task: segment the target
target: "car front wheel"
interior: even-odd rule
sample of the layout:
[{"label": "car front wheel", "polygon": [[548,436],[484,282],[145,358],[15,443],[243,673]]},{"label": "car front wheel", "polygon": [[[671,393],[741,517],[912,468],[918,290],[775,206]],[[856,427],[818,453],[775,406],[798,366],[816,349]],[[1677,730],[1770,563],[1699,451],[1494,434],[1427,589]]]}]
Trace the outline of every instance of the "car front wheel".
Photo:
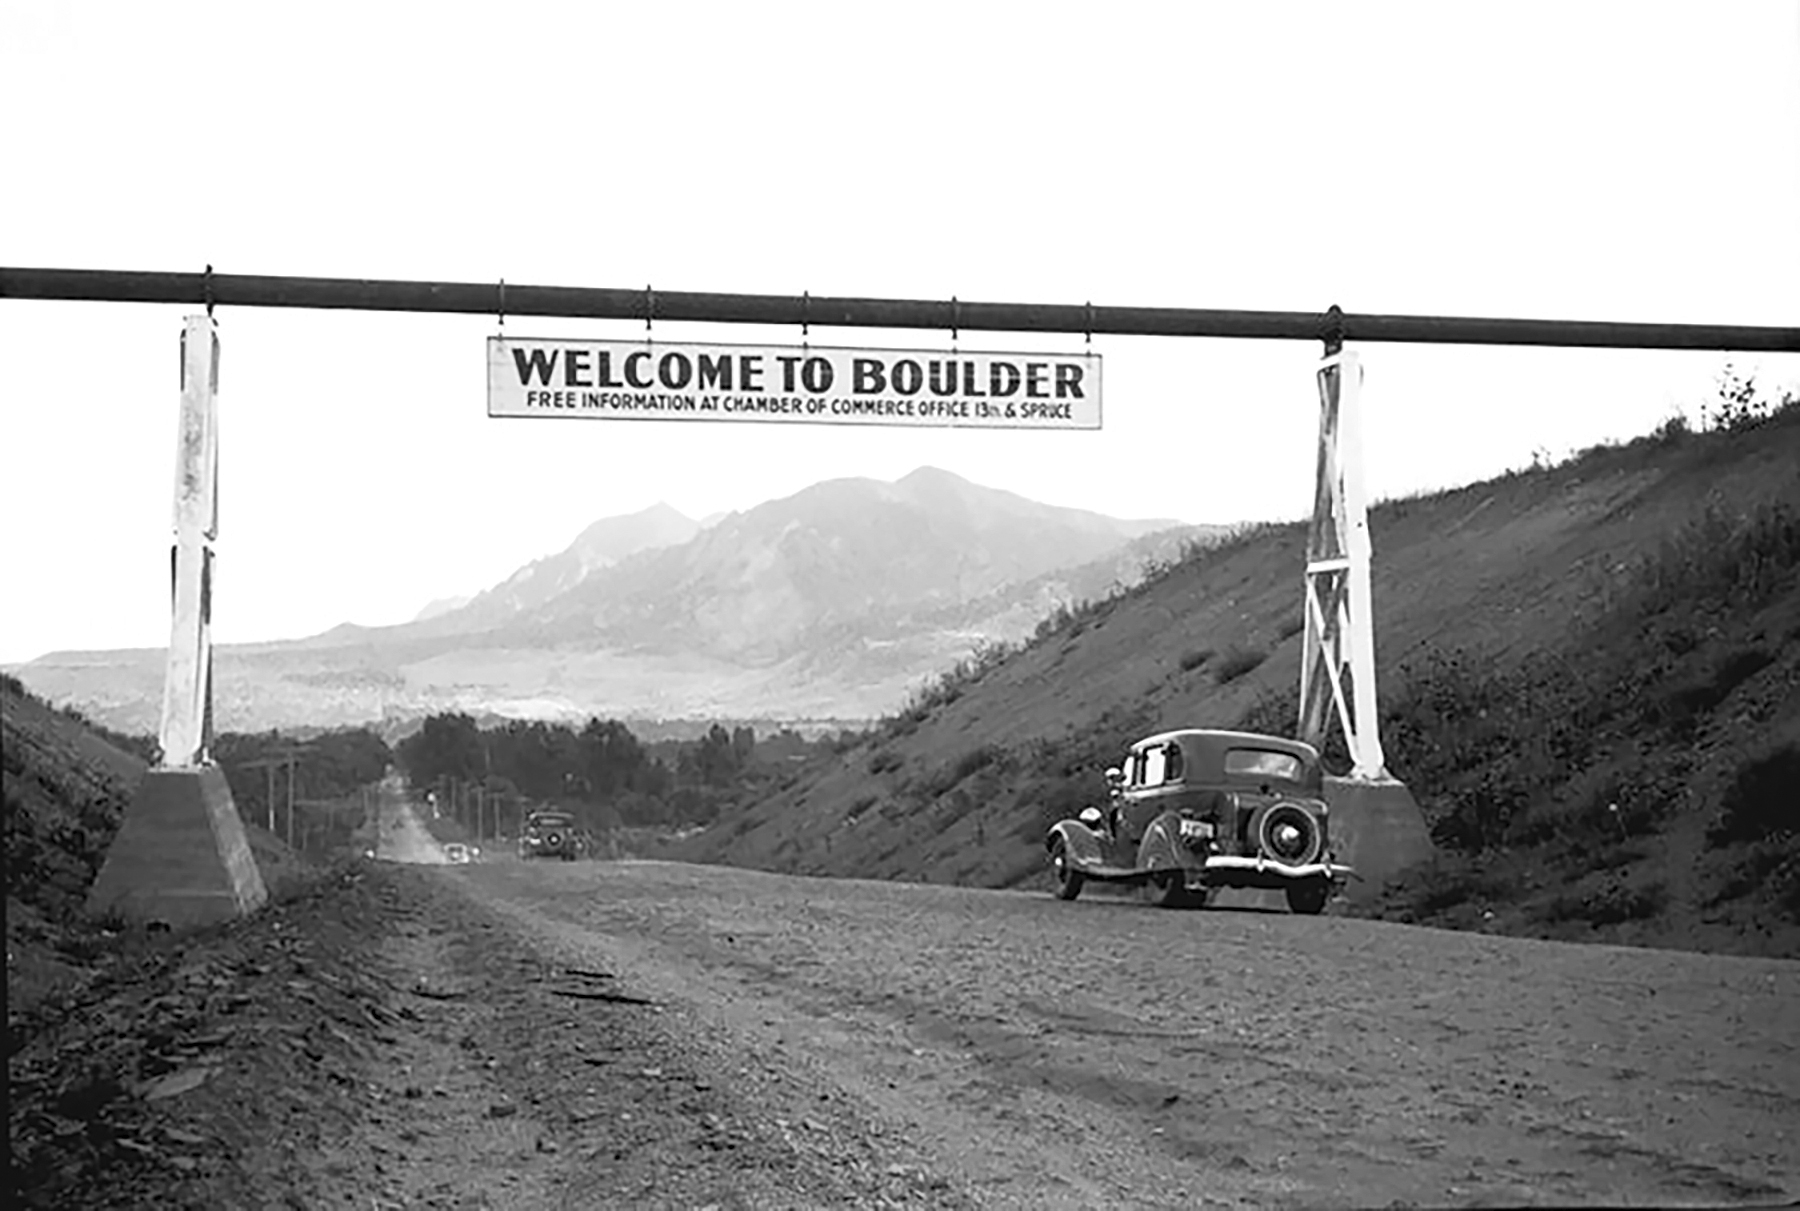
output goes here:
[{"label": "car front wheel", "polygon": [[1055,881],[1057,898],[1068,901],[1076,900],[1086,879],[1069,858],[1065,841],[1058,836],[1051,847],[1051,864]]},{"label": "car front wheel", "polygon": [[1316,915],[1322,912],[1329,897],[1330,887],[1324,880],[1293,884],[1287,887],[1285,892],[1288,905],[1293,914]]}]

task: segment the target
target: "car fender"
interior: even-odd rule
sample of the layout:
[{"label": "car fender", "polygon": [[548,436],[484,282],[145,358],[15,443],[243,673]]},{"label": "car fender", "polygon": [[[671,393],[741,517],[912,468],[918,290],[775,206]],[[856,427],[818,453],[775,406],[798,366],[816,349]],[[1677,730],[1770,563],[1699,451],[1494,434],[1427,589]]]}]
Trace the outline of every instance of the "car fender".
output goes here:
[{"label": "car fender", "polygon": [[1147,826],[1138,850],[1137,867],[1141,870],[1181,869],[1195,864],[1184,860],[1186,849],[1178,843],[1176,835],[1179,817],[1171,812],[1156,818]]},{"label": "car fender", "polygon": [[1077,820],[1067,819],[1058,822],[1050,829],[1045,842],[1047,850],[1059,838],[1063,841],[1068,859],[1077,866],[1099,866],[1104,864],[1104,853],[1101,835]]}]

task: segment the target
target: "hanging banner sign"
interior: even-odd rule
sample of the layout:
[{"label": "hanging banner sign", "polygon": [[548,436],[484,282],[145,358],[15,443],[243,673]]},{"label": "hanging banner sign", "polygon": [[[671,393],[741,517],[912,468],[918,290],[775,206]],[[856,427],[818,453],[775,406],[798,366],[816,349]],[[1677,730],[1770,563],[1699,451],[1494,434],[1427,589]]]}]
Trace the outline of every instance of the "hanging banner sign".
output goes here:
[{"label": "hanging banner sign", "polygon": [[782,422],[946,427],[1097,430],[1101,428],[1101,357],[1093,354],[1009,353],[518,338],[488,337],[488,416]]}]

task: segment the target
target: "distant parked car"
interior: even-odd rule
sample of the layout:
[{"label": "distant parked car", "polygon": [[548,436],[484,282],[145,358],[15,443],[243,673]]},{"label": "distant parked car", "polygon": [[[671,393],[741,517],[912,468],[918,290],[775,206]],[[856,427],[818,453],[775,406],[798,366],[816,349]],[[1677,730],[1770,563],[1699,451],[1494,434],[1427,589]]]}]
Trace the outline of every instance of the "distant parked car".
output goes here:
[{"label": "distant parked car", "polygon": [[452,842],[445,844],[442,848],[446,857],[450,862],[460,864],[474,862],[479,856],[479,848],[461,843]]},{"label": "distant parked car", "polygon": [[580,850],[578,827],[573,816],[564,811],[535,811],[526,816],[518,850],[520,858],[559,857],[566,861],[574,861]]},{"label": "distant parked car", "polygon": [[1111,796],[1107,808],[1091,807],[1052,826],[1045,839],[1059,899],[1074,900],[1088,880],[1140,885],[1162,906],[1205,905],[1221,887],[1282,889],[1292,912],[1317,915],[1354,872],[1336,861],[1330,847],[1329,810],[1322,796],[1323,771],[1317,750],[1302,742],[1253,733],[1191,729],[1160,733],[1133,743],[1123,766],[1106,771]]}]

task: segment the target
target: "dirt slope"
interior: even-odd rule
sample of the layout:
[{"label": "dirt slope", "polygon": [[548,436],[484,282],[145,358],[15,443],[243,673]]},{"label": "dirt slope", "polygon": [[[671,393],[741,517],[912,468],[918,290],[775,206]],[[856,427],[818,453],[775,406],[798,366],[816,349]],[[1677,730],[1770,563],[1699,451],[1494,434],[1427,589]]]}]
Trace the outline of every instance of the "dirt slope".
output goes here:
[{"label": "dirt slope", "polygon": [[[1699,832],[1746,755],[1800,736],[1800,584],[1792,535],[1800,501],[1800,407],[1790,406],[1762,426],[1700,434],[1669,433],[1457,490],[1372,509],[1377,658],[1385,710],[1411,669],[1453,656],[1476,684],[1552,660],[1575,661],[1614,623],[1608,668],[1587,670],[1589,682],[1630,670],[1649,634],[1675,617],[1694,637],[1680,664],[1657,665],[1653,682],[1625,687],[1627,696],[1651,697],[1743,649],[1762,662],[1706,703],[1692,727],[1657,732],[1652,747],[1665,756],[1700,741],[1710,761],[1662,768],[1631,736],[1662,720],[1619,717],[1604,749],[1562,759],[1518,812],[1598,792],[1574,783],[1602,769],[1620,778],[1692,787],[1692,799],[1655,828],[1696,833],[1671,852],[1633,854],[1631,861],[1690,866],[1702,858]],[[779,794],[728,814],[669,856],[790,871],[1010,887],[1041,877],[1043,825],[1103,794],[1100,773],[1133,738],[1164,727],[1257,724],[1286,731],[1299,668],[1302,525],[1271,528],[1191,559],[1135,591],[1077,616],[1011,658],[939,688],[832,764],[806,770]],[[1778,549],[1769,563],[1777,580],[1754,605],[1674,603],[1657,622],[1632,613],[1640,580],[1679,535],[1685,550],[1707,546],[1706,519],[1735,535],[1750,517],[1774,518]],[[1656,911],[1613,922],[1598,908],[1576,922],[1583,937],[1800,955],[1800,917],[1769,927],[1763,905],[1711,929],[1716,882],[1695,888],[1667,879]],[[1480,915],[1520,897],[1550,897],[1561,874],[1532,888],[1514,880],[1450,924],[1493,922],[1524,932],[1555,933],[1554,913]],[[1406,751],[1390,746],[1390,767],[1411,785],[1434,822],[1468,797],[1445,769],[1409,770]],[[1516,772],[1492,767],[1483,776],[1505,784]],[[1545,704],[1529,728],[1552,723]],[[1529,743],[1495,736],[1492,745]]]}]

